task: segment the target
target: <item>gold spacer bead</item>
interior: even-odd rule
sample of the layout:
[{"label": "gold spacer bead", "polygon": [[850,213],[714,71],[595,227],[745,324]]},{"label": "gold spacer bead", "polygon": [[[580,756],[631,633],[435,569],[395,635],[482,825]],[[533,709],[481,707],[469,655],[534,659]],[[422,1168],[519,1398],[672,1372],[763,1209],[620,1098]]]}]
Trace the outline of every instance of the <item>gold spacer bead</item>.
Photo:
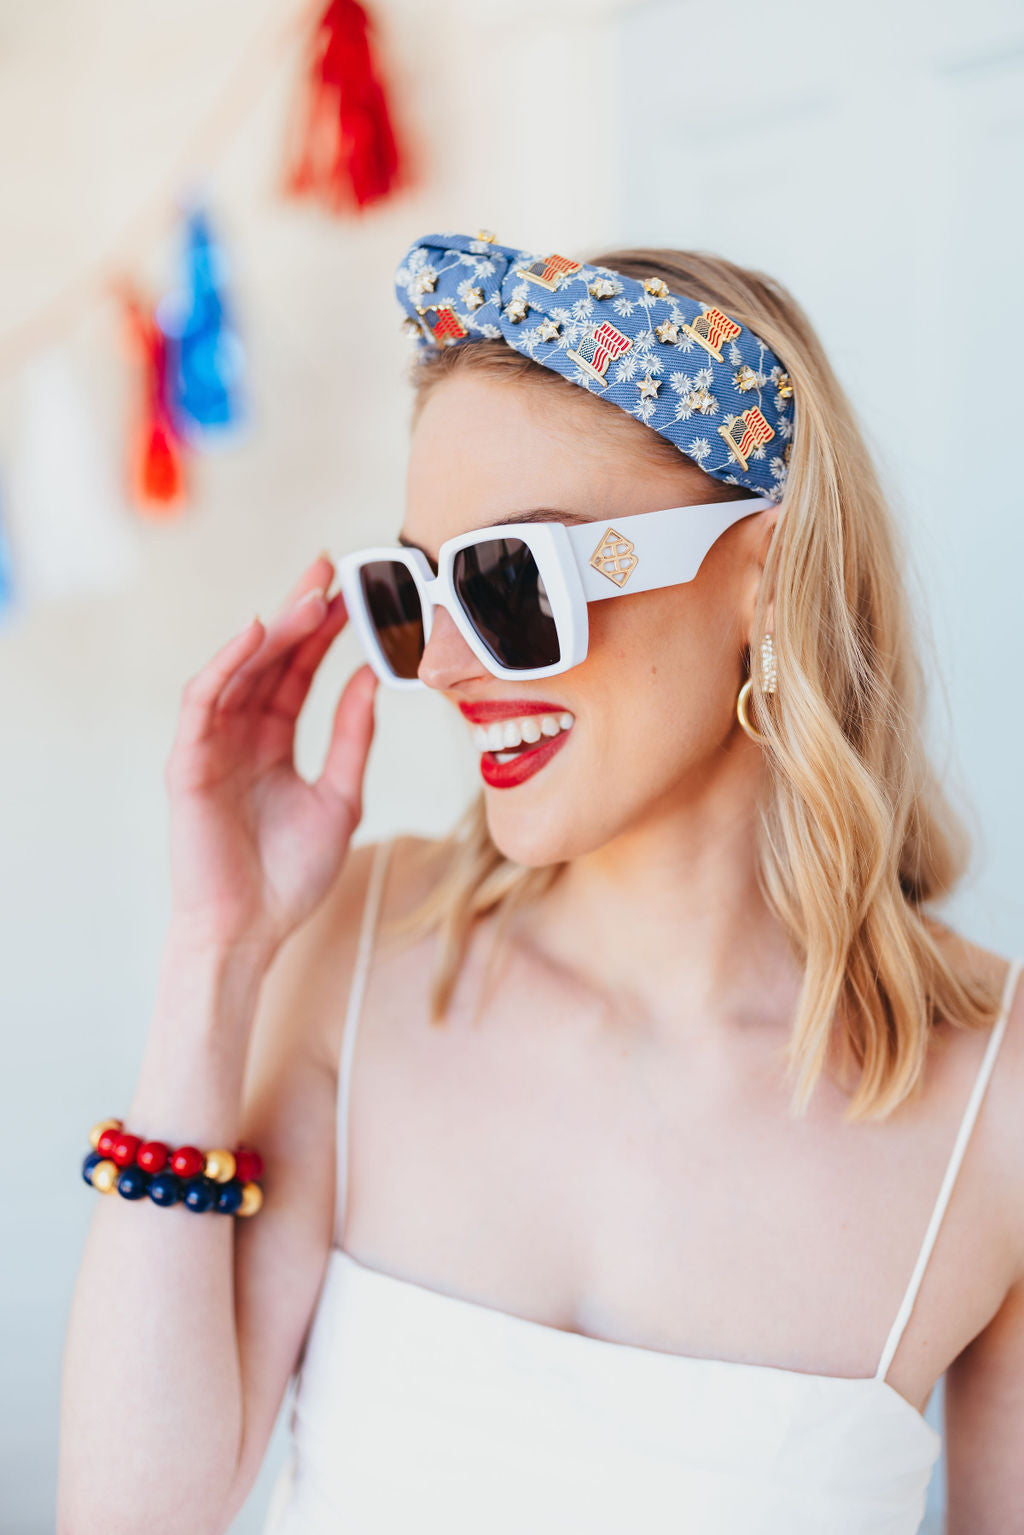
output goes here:
[{"label": "gold spacer bead", "polygon": [[236,1161],[233,1153],[227,1149],[218,1148],[210,1150],[206,1154],[204,1171],[207,1177],[219,1183],[224,1183],[235,1177]]},{"label": "gold spacer bead", "polygon": [[123,1121],[119,1118],[109,1118],[97,1122],[90,1131],[89,1138],[93,1149],[97,1148],[99,1138],[103,1131],[109,1128],[123,1130]]},{"label": "gold spacer bead", "polygon": [[92,1171],[91,1180],[93,1187],[102,1193],[108,1194],[114,1191],[120,1170],[118,1166],[113,1160],[105,1159],[95,1165]]},{"label": "gold spacer bead", "polygon": [[242,1186],[242,1198],[236,1214],[240,1216],[249,1216],[255,1214],[261,1207],[263,1200],[262,1190],[259,1184],[254,1181],[249,1181]]}]

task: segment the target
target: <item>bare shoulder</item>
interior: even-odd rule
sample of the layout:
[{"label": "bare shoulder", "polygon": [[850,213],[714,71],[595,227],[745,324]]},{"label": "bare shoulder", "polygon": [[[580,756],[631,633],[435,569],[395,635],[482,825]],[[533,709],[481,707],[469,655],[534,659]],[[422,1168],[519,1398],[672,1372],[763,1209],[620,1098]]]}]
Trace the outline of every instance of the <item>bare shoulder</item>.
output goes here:
[{"label": "bare shoulder", "polygon": [[[1024,1280],[1024,1116],[1020,1115],[1024,1096],[1024,980],[1018,979],[1008,997],[1006,991],[1017,955],[1005,956],[979,945],[949,929],[943,936],[943,948],[959,974],[984,979],[996,996],[1007,999],[1008,1007],[995,1061],[989,1077],[975,1133],[983,1144],[979,1149],[989,1175],[993,1193],[1007,1216],[1006,1233],[1013,1247],[1009,1260],[1015,1279]],[[950,1064],[955,1066],[957,1100],[965,1104],[993,1035],[990,1027],[981,1031],[958,1029],[948,1030]]]}]

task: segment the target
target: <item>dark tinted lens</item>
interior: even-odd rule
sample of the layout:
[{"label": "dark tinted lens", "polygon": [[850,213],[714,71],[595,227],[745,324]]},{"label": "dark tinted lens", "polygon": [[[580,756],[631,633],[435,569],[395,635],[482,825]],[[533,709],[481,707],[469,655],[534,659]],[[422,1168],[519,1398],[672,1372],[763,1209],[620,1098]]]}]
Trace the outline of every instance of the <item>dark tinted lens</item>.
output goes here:
[{"label": "dark tinted lens", "polygon": [[411,573],[405,565],[396,561],[375,561],[360,567],[359,576],[363,595],[383,654],[395,674],[402,678],[415,678],[424,649],[423,613],[418,591]]},{"label": "dark tinted lens", "polygon": [[453,584],[463,608],[494,658],[504,667],[526,669],[556,664],[560,655],[558,639],[550,605],[534,556],[524,542],[516,538],[493,539],[471,545],[456,554],[453,564]]}]

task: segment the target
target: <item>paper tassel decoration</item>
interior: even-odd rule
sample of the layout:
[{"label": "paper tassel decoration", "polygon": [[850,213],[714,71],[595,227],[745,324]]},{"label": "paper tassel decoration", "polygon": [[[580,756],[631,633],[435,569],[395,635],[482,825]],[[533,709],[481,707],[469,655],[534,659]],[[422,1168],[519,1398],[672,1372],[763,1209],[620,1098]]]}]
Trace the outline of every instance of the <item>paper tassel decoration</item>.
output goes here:
[{"label": "paper tassel decoration", "polygon": [[14,565],[13,556],[4,521],[2,497],[0,497],[0,622],[10,616],[10,610],[15,606]]},{"label": "paper tassel decoration", "polygon": [[335,212],[354,204],[359,210],[390,193],[398,183],[400,169],[398,149],[383,86],[377,75],[369,41],[371,26],[366,10],[355,0],[331,0],[322,14],[314,33],[304,106],[300,114],[299,141],[286,176],[286,189],[296,196],[315,195]]},{"label": "paper tassel decoration", "polygon": [[156,320],[166,339],[167,405],[178,435],[191,442],[235,425],[242,415],[243,351],[231,324],[224,291],[226,264],[221,247],[214,241],[206,212],[196,208],[187,217],[185,247],[185,284],[182,291],[170,294],[157,305]]},{"label": "paper tassel decoration", "polygon": [[167,387],[167,341],[152,311],[132,292],[127,292],[124,299],[130,337],[139,358],[142,377],[141,400],[131,432],[129,454],[131,491],[137,507],[147,515],[161,517],[178,513],[185,499],[185,480],[182,445],[169,409]]},{"label": "paper tassel decoration", "polygon": [[36,354],[23,370],[24,418],[9,482],[8,516],[18,559],[19,598],[27,603],[37,599],[112,592],[126,587],[137,574],[139,552],[137,535],[116,484],[114,452],[106,453],[96,423],[65,352],[55,349]]}]

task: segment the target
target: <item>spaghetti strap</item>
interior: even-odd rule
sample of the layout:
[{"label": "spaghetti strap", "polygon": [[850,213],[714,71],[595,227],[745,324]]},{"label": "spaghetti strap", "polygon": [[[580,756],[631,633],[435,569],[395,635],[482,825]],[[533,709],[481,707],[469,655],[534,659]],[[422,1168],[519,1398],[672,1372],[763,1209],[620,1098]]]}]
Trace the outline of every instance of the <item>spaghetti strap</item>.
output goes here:
[{"label": "spaghetti strap", "polygon": [[920,1250],[904,1296],[885,1344],[875,1378],[884,1380],[910,1316],[981,1103],[1005,1030],[1010,1009],[1024,961],[1018,957],[1010,964],[1004,986],[1000,1011],[992,1030],[968,1101]]},{"label": "spaghetti strap", "polygon": [[366,890],[357,950],[348,998],[338,1073],[336,1134],[336,1189],[334,1246],[342,1245],[347,1202],[349,1158],[348,1129],[348,1110],[353,1057],[361,1007],[371,960],[384,879],[392,841],[378,843],[375,850]]}]

